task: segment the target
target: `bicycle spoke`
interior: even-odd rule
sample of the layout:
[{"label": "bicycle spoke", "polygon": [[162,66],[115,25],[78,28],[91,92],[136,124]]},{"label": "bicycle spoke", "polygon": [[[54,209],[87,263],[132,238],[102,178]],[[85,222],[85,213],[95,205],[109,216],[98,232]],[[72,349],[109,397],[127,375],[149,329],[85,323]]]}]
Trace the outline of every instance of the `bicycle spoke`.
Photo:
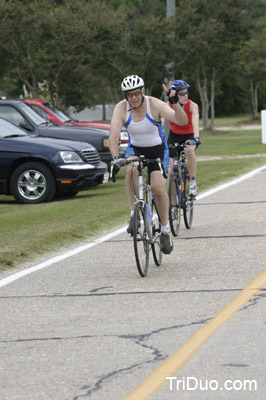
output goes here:
[{"label": "bicycle spoke", "polygon": [[178,183],[177,176],[173,173],[170,177],[168,190],[169,200],[170,205],[169,206],[169,218],[170,228],[173,235],[173,236],[177,236],[179,232],[180,227],[181,215],[181,210],[179,198],[178,193]]},{"label": "bicycle spoke", "polygon": [[160,266],[162,261],[162,253],[163,255],[161,248],[161,235],[160,224],[159,215],[154,201],[152,201],[152,224],[153,222],[152,230],[153,234],[154,242],[152,245],[152,249],[154,261],[157,266]]},{"label": "bicycle spoke", "polygon": [[191,228],[193,219],[193,212],[194,198],[188,195],[189,185],[189,179],[187,176],[186,179],[184,181],[184,205],[183,213],[184,221],[186,228],[189,229]]},{"label": "bicycle spoke", "polygon": [[144,210],[140,202],[135,205],[134,216],[134,222],[133,235],[134,245],[135,257],[138,270],[141,276],[145,277],[147,273],[149,264],[149,255],[150,247],[146,224],[145,219]]}]

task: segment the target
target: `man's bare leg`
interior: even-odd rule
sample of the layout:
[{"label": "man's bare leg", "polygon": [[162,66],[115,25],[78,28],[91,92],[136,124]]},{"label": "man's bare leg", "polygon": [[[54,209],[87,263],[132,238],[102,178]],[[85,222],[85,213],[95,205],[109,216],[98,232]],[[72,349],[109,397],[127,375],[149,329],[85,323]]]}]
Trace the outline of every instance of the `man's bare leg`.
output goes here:
[{"label": "man's bare leg", "polygon": [[168,193],[167,195],[166,188],[166,180],[162,175],[160,171],[153,171],[151,174],[151,180],[152,192],[153,192],[158,211],[159,214],[161,219],[162,225],[164,226],[168,225],[169,200]]},{"label": "man's bare leg", "polygon": [[135,192],[138,196],[138,172],[136,168],[131,164],[130,164],[126,166],[126,172],[125,183],[128,200],[131,212],[132,211],[133,213],[134,209],[135,197]]}]

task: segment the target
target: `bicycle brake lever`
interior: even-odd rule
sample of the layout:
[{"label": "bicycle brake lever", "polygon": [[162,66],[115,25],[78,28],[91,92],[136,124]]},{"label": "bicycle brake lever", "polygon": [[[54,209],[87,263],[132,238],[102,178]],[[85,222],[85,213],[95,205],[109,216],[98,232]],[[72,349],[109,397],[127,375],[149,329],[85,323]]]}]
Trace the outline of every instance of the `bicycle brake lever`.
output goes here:
[{"label": "bicycle brake lever", "polygon": [[110,177],[114,183],[116,182],[116,178],[114,172],[113,174],[114,164],[112,160],[111,162],[110,173]]},{"label": "bicycle brake lever", "polygon": [[157,158],[156,161],[158,163],[161,173],[162,175],[163,173],[162,164],[161,163],[161,159],[159,158]]},{"label": "bicycle brake lever", "polygon": [[163,175],[166,180],[167,178],[167,176],[162,165],[161,159],[159,158],[156,159],[156,160],[160,168],[160,171],[162,175]]}]

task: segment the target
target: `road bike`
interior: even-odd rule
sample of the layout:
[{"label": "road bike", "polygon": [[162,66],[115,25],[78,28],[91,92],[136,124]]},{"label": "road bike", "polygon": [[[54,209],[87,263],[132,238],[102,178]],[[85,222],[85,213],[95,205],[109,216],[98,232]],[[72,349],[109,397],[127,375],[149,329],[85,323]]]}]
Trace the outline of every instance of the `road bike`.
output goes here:
[{"label": "road bike", "polygon": [[173,173],[169,176],[168,192],[170,205],[169,210],[169,222],[171,230],[173,236],[178,236],[180,228],[181,217],[181,213],[183,210],[183,216],[185,225],[187,229],[191,228],[193,220],[193,209],[195,197],[193,195],[189,195],[190,178],[186,163],[186,156],[184,148],[189,146],[189,143],[185,143],[181,144],[176,143],[172,145],[169,145],[169,149],[174,149],[174,154]]},{"label": "road bike", "polygon": [[[133,238],[135,258],[139,274],[143,277],[147,275],[149,264],[149,260],[150,252],[152,251],[154,261],[156,266],[160,266],[162,261],[161,228],[160,230],[161,223],[157,208],[151,188],[150,179],[150,175],[147,170],[149,163],[153,162],[157,162],[160,168],[162,174],[166,177],[162,167],[160,159],[149,159],[144,156],[141,156],[131,160],[125,160],[124,165],[133,164],[137,170],[138,176],[138,187],[136,188],[134,184],[133,174],[134,167],[132,170],[131,182],[132,188],[135,194],[135,200],[133,225]],[[111,177],[114,182],[115,180],[115,174],[113,174],[111,168]]]}]

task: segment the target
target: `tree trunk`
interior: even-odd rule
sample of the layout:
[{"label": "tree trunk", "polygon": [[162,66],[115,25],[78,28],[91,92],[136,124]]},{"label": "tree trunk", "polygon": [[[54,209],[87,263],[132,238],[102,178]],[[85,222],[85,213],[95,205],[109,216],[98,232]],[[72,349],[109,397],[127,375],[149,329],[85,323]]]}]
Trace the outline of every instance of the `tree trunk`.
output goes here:
[{"label": "tree trunk", "polygon": [[254,83],[252,79],[250,81],[251,94],[252,102],[252,113],[253,119],[256,119],[258,114],[258,98],[257,94],[258,86],[256,83],[254,86]]},{"label": "tree trunk", "polygon": [[32,78],[33,84],[30,83],[29,79],[25,78],[21,75],[19,70],[18,69],[15,71],[18,77],[25,85],[27,89],[29,97],[34,98],[38,98],[37,92],[36,83],[34,80],[34,75]]},{"label": "tree trunk", "polygon": [[197,85],[198,91],[200,95],[202,110],[202,119],[203,129],[206,130],[208,129],[208,115],[209,105],[207,89],[207,81],[206,77],[204,77],[203,84],[202,86],[201,84],[199,76],[197,79]]},{"label": "tree trunk", "polygon": [[105,121],[106,119],[106,108],[105,97],[103,97],[102,102],[102,120]]},{"label": "tree trunk", "polygon": [[54,81],[55,97],[55,103],[56,107],[60,108],[59,99],[59,89],[58,80],[58,76],[56,73],[55,81]]},{"label": "tree trunk", "polygon": [[211,105],[210,103],[211,109],[211,117],[210,128],[212,131],[214,127],[215,111],[215,105],[214,101],[215,97],[215,71],[214,68],[212,72],[211,87]]}]

